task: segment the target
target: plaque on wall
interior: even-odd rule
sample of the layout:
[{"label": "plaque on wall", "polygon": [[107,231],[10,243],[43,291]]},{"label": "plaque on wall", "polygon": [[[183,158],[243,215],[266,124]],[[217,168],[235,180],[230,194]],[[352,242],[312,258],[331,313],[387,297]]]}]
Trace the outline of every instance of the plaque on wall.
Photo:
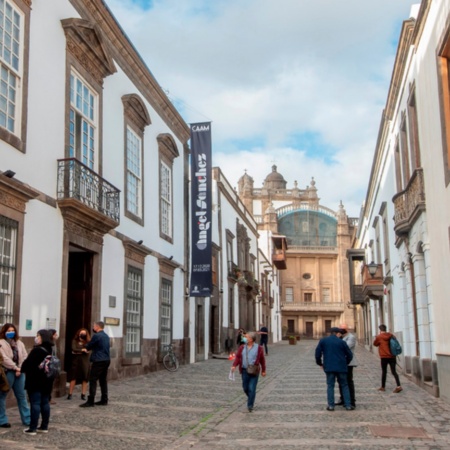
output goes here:
[{"label": "plaque on wall", "polygon": [[104,320],[105,325],[118,326],[120,325],[120,318],[109,317],[105,317]]}]

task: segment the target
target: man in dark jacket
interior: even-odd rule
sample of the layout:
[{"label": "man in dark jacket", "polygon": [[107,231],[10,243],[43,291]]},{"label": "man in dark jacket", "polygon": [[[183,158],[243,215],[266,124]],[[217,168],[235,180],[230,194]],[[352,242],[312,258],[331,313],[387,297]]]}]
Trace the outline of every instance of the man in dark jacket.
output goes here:
[{"label": "man in dark jacket", "polygon": [[[108,396],[107,375],[110,362],[110,341],[109,337],[104,331],[104,322],[100,321],[94,322],[93,329],[94,333],[91,339],[86,345],[83,351],[92,351],[90,358],[91,364],[89,380],[89,394],[87,402],[80,405],[80,407],[91,407],[95,405],[107,405],[108,401]],[[101,400],[94,403],[97,386],[97,380],[99,381],[101,392]]]},{"label": "man in dark jacket", "polygon": [[347,379],[347,367],[353,357],[353,355],[347,344],[340,339],[343,331],[338,328],[334,327],[330,329],[331,335],[321,339],[317,345],[315,353],[316,363],[324,369],[327,379],[327,400],[328,402],[327,411],[334,411],[335,403],[334,391],[336,378],[342,389],[346,411],[355,409],[351,404],[349,389]]}]

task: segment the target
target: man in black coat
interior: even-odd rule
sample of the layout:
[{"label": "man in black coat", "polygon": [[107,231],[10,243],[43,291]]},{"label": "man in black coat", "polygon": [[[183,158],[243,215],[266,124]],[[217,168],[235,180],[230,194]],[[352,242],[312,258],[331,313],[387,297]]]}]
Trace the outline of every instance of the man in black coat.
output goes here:
[{"label": "man in black coat", "polygon": [[330,329],[331,335],[321,339],[315,350],[316,363],[324,369],[327,379],[327,400],[328,402],[327,411],[334,411],[335,403],[334,391],[336,378],[342,389],[346,411],[355,409],[351,404],[350,395],[347,379],[347,367],[353,357],[353,355],[347,344],[340,338],[342,334],[342,330],[336,327]]},{"label": "man in black coat", "polygon": [[[94,333],[91,339],[86,345],[83,351],[92,351],[90,358],[91,366],[89,380],[89,394],[87,402],[80,405],[80,407],[91,407],[95,405],[107,405],[108,401],[108,396],[107,375],[110,362],[110,341],[109,337],[104,331],[104,322],[100,321],[94,322],[93,329]],[[98,379],[101,391],[101,400],[94,403]]]}]

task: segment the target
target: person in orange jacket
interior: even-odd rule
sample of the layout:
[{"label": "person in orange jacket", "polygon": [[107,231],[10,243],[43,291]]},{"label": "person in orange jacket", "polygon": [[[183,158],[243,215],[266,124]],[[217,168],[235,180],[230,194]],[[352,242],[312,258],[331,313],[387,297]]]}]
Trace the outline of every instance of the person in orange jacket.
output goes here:
[{"label": "person in orange jacket", "polygon": [[403,389],[401,385],[399,377],[396,371],[396,357],[391,354],[390,350],[390,346],[389,342],[391,337],[395,337],[392,333],[388,332],[386,325],[382,324],[379,326],[380,332],[376,337],[373,343],[374,346],[379,347],[379,355],[381,360],[382,376],[382,380],[381,387],[377,390],[381,391],[385,391],[387,372],[387,367],[389,366],[394,377],[397,385],[393,392],[398,393],[402,391]]}]

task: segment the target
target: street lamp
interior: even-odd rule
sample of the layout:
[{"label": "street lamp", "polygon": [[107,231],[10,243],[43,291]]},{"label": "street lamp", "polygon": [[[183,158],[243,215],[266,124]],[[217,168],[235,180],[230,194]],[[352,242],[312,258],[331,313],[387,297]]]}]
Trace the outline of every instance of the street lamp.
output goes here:
[{"label": "street lamp", "polygon": [[378,264],[377,264],[372,261],[371,263],[367,265],[368,271],[371,276],[371,278],[374,278],[378,269]]}]

